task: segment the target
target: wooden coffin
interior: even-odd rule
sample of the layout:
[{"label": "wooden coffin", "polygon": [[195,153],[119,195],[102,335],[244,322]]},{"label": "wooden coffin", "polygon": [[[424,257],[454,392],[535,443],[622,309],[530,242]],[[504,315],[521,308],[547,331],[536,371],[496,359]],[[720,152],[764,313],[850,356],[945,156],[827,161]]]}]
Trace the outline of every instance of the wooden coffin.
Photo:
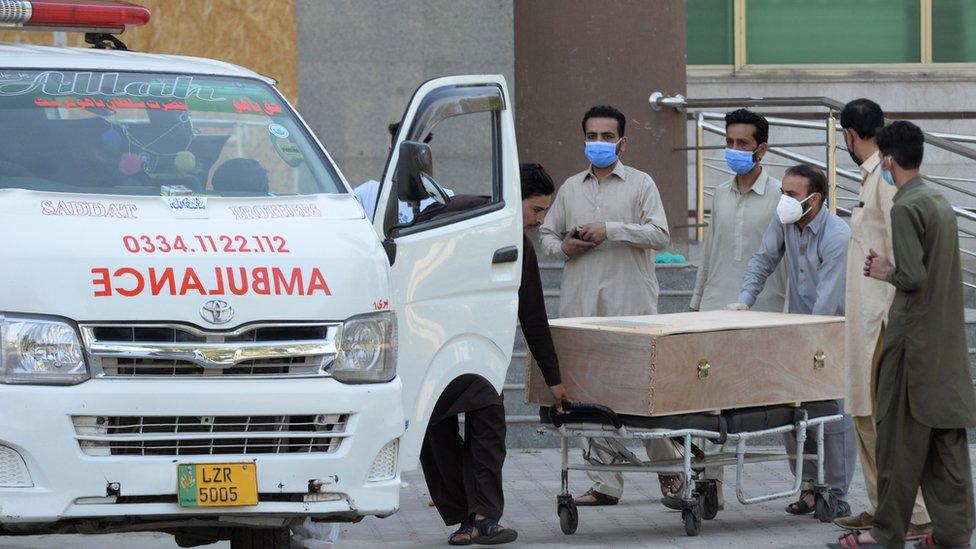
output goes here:
[{"label": "wooden coffin", "polygon": [[[844,318],[745,311],[714,311],[650,316],[552,319],[551,329],[560,364],[562,382],[575,401],[603,404],[622,414],[656,416],[843,398],[844,394]],[[551,405],[551,395],[530,353],[525,378],[525,403]]]}]

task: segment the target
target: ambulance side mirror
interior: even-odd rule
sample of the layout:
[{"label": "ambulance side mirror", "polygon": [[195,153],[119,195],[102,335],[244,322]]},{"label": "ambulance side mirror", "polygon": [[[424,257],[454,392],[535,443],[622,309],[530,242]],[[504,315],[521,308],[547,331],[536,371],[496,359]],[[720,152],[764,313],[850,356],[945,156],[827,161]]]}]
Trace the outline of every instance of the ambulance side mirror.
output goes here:
[{"label": "ambulance side mirror", "polygon": [[431,197],[428,188],[431,184],[424,181],[426,180],[432,181],[432,157],[429,145],[419,142],[405,141],[400,144],[396,171],[394,181],[398,199],[404,202],[419,202]]}]

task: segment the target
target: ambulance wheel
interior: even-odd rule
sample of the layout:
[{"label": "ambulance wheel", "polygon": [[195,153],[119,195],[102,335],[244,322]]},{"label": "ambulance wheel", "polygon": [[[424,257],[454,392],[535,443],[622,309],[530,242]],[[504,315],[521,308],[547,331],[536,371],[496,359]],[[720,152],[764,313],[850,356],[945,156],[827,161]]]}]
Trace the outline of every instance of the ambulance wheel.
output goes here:
[{"label": "ambulance wheel", "polygon": [[718,489],[717,482],[710,480],[706,482],[706,486],[704,490],[704,497],[702,505],[702,518],[705,520],[713,520],[717,515],[719,510]]},{"label": "ambulance wheel", "polygon": [[289,549],[292,547],[290,530],[287,526],[278,528],[235,528],[231,540],[231,549]]},{"label": "ambulance wheel", "polygon": [[687,536],[693,537],[700,535],[702,519],[699,513],[692,509],[684,509],[682,512],[682,516]]},{"label": "ambulance wheel", "polygon": [[572,535],[577,531],[578,525],[578,510],[574,503],[567,504],[559,505],[558,513],[561,531],[566,535]]}]

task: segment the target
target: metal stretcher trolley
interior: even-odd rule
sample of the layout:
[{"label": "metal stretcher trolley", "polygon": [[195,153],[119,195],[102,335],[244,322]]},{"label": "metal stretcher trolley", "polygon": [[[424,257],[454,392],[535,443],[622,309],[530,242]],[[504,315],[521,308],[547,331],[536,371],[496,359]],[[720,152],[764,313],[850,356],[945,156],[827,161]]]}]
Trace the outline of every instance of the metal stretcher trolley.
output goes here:
[{"label": "metal stretcher trolley", "polygon": [[[801,471],[803,459],[817,459],[817,479],[813,488],[815,495],[815,517],[825,523],[832,519],[838,499],[824,482],[824,424],[843,419],[836,401],[819,401],[799,404],[725,410],[720,413],[702,413],[655,417],[619,415],[606,406],[594,404],[572,404],[563,406],[565,413],[559,414],[549,407],[540,407],[541,433],[559,436],[561,440],[561,491],[557,497],[557,509],[561,530],[568,535],[575,533],[578,525],[578,510],[569,491],[568,474],[570,470],[633,473],[683,474],[685,480],[680,496],[682,503],[682,518],[687,536],[700,535],[703,520],[712,520],[718,513],[718,488],[715,481],[700,478],[705,467],[734,465],[736,469],[735,483],[737,499],[745,505],[798,495],[801,489],[802,475],[798,475],[789,491],[749,497],[745,494],[743,471],[745,464],[794,459],[795,471]],[[792,458],[784,452],[765,452],[749,451],[748,442],[762,436],[795,432],[799,449],[803,448],[808,429],[815,429],[817,454],[805,456],[801,451]],[[607,437],[615,458],[611,464],[582,463],[570,464],[569,459],[570,440],[577,437]],[[683,459],[642,461],[626,448],[626,441],[644,441],[649,439],[672,439],[683,448]],[[723,445],[735,444],[735,451],[706,455],[699,449],[702,439]]]}]

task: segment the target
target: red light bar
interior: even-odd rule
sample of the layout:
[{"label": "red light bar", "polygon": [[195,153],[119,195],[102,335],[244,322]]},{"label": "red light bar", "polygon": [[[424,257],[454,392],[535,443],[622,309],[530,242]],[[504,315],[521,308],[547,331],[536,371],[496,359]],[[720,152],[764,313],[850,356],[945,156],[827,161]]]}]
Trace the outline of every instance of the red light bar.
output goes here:
[{"label": "red light bar", "polygon": [[62,0],[58,1],[34,0],[7,0],[0,3],[0,26],[39,27],[72,30],[111,30],[119,33],[127,26],[138,26],[146,24],[150,18],[150,12],[147,8],[123,1],[107,0]]}]

